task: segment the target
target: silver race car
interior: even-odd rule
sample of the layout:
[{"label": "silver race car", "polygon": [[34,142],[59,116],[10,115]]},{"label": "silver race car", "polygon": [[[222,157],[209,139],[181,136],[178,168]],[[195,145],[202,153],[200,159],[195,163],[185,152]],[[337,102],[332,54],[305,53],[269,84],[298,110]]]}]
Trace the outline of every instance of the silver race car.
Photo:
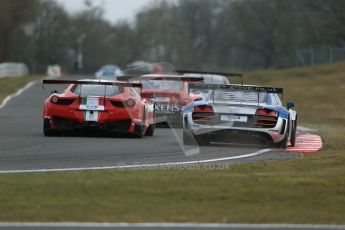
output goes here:
[{"label": "silver race car", "polygon": [[234,143],[243,142],[246,144],[252,143],[268,144],[282,148],[286,148],[290,139],[291,145],[295,145],[297,124],[297,113],[293,110],[294,104],[290,101],[285,109],[278,95],[284,93],[282,88],[263,87],[247,85],[223,85],[205,84],[189,83],[190,90],[208,90],[204,97],[189,104],[184,108],[183,117],[183,138],[184,144],[191,145],[195,144],[206,145],[212,142],[227,142]]}]

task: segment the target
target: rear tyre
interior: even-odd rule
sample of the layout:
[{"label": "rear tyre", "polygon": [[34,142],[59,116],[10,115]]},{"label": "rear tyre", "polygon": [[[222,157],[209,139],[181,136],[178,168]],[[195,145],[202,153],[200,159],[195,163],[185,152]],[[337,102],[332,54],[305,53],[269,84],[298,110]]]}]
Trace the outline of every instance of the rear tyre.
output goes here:
[{"label": "rear tyre", "polygon": [[151,126],[150,124],[145,134],[145,136],[153,136],[154,134],[155,128],[155,124],[151,124]]},{"label": "rear tyre", "polygon": [[206,146],[210,144],[210,140],[208,136],[206,135],[200,135],[195,137],[197,142],[200,146]]},{"label": "rear tyre", "polygon": [[189,131],[183,130],[183,141],[184,145],[196,145],[197,143],[195,139],[193,133],[192,135],[191,131]]},{"label": "rear tyre", "polygon": [[155,121],[155,111],[154,109],[153,116],[153,123],[150,125],[149,126],[147,130],[146,131],[145,136],[153,136],[154,134],[156,124],[155,123],[156,119]]},{"label": "rear tyre", "polygon": [[50,120],[48,119],[44,119],[43,124],[43,131],[44,135],[48,137],[52,136],[56,136],[57,135],[57,131],[53,130],[52,129],[50,124]]},{"label": "rear tyre", "polygon": [[135,124],[134,133],[134,137],[137,138],[142,138],[144,136],[143,133],[143,127],[144,126]]},{"label": "rear tyre", "polygon": [[136,124],[135,123],[134,133],[134,137],[138,138],[142,138],[144,135],[145,128],[145,124],[146,118],[145,111],[144,109],[144,113],[141,124],[140,125]]},{"label": "rear tyre", "polygon": [[296,143],[297,129],[297,117],[296,120],[292,122],[292,128],[290,142],[291,142],[291,146],[294,147]]},{"label": "rear tyre", "polygon": [[276,146],[282,149],[286,149],[288,145],[289,136],[291,135],[289,135],[290,131],[290,121],[288,117],[288,120],[287,124],[286,133],[284,139],[276,144]]}]

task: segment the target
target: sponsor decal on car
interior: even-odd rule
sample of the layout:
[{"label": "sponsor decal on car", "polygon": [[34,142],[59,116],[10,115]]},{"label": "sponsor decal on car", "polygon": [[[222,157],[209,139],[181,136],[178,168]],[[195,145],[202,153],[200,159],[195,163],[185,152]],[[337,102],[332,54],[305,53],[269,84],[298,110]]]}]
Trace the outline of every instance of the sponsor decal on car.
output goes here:
[{"label": "sponsor decal on car", "polygon": [[155,110],[161,112],[177,112],[181,110],[181,105],[177,103],[165,103],[163,104],[156,104],[155,106]]}]

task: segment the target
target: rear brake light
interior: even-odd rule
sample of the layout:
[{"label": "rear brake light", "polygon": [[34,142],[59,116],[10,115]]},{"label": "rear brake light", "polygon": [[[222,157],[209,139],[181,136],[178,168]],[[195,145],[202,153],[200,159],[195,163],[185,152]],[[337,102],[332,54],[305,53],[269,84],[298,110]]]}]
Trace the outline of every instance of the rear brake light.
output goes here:
[{"label": "rear brake light", "polygon": [[75,100],[76,99],[70,98],[59,98],[59,97],[55,95],[51,97],[51,102],[55,104],[64,105],[71,105]]},{"label": "rear brake light", "polygon": [[265,116],[278,117],[278,112],[268,109],[259,109],[256,111],[256,115],[261,116]]},{"label": "rear brake light", "polygon": [[59,101],[59,97],[57,96],[52,96],[51,98],[51,102],[55,104],[57,104]]},{"label": "rear brake light", "polygon": [[195,106],[194,108],[194,112],[213,112],[213,107],[208,105],[201,105],[199,106]]}]

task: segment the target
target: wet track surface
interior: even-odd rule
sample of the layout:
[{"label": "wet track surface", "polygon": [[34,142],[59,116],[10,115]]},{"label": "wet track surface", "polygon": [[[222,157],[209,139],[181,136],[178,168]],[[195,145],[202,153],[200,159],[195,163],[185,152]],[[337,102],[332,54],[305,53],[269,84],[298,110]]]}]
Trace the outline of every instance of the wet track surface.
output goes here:
[{"label": "wet track surface", "polygon": [[[42,127],[42,108],[44,99],[48,96],[51,88],[43,90],[41,84],[36,84],[19,96],[11,100],[0,112],[0,171],[25,170],[49,169],[84,168],[93,167],[126,166],[149,164],[161,164],[179,162],[185,162],[216,159],[221,158],[228,158],[256,153],[263,149],[267,149],[267,146],[251,146],[217,145],[205,147],[188,147],[181,145],[182,129],[157,128],[154,137],[145,137],[141,139],[126,137],[68,136],[44,137]],[[280,150],[273,150],[251,156],[235,159],[231,159],[220,161],[229,163],[248,162],[264,160],[278,160],[299,156],[295,153],[290,153]]]}]

